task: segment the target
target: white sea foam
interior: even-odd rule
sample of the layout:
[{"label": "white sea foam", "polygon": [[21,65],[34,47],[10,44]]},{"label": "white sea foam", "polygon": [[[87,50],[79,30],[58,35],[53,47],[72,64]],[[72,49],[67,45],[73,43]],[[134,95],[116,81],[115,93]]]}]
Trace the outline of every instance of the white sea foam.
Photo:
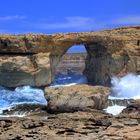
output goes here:
[{"label": "white sea foam", "polygon": [[108,113],[112,114],[113,115],[117,115],[121,113],[123,109],[127,108],[125,106],[113,105],[114,106],[110,106],[105,109],[104,110]]},{"label": "white sea foam", "polygon": [[[13,107],[20,104],[45,104],[46,106],[47,102],[46,99],[45,99],[43,90],[34,88],[32,88],[29,86],[25,86],[21,87],[17,87],[14,91],[6,89],[7,88],[1,87],[0,88],[0,117],[6,117],[4,116],[11,117],[21,117],[26,115],[24,114],[18,114],[6,115],[2,115],[3,110],[9,110]],[[78,84],[86,83],[86,81],[87,81],[85,77],[81,75],[70,75],[72,76],[68,76],[58,77],[52,85],[53,86],[70,86]]]},{"label": "white sea foam", "polygon": [[[39,89],[32,88],[29,86],[25,86],[23,87],[18,87],[13,91],[0,87],[0,112],[1,114],[3,110],[8,109],[18,104],[25,104],[23,103],[30,104],[47,104],[47,101],[45,100],[43,91]],[[125,76],[120,78],[118,77],[113,77],[112,80],[112,96],[109,96],[109,99],[113,100],[114,99],[140,99],[140,75],[137,76],[133,74],[129,74]],[[54,83],[53,82],[52,86],[68,86],[87,83],[87,81],[86,77],[79,75],[71,75],[73,76],[59,77],[58,77]],[[116,115],[120,113],[125,107],[126,106],[121,106],[115,105],[113,106],[109,106],[105,111],[114,115]],[[14,114],[9,116],[9,117],[14,116],[22,117],[26,114]],[[5,117],[5,115],[2,116]]]},{"label": "white sea foam", "polygon": [[22,104],[47,104],[47,102],[44,96],[44,92],[42,90],[34,88],[32,88],[29,86],[26,86],[22,87],[17,87],[14,91],[6,89],[7,88],[1,87],[0,88],[0,112],[1,114],[3,110],[7,109],[11,110],[9,109],[15,106],[15,105]]},{"label": "white sea foam", "polygon": [[[108,99],[115,100],[132,99],[140,99],[140,75],[129,74],[125,76],[120,78],[121,77],[113,77],[111,82],[112,84],[112,95],[108,97],[110,98]],[[116,115],[120,113],[124,108],[126,108],[125,106],[113,105],[114,106],[109,106],[109,107],[105,109],[105,111],[114,115]]]}]

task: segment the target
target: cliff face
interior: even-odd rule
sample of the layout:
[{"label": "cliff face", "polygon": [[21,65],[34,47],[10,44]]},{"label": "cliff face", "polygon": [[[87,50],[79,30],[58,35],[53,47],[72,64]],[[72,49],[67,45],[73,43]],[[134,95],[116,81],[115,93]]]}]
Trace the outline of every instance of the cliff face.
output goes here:
[{"label": "cliff face", "polygon": [[0,35],[0,85],[10,87],[14,87],[22,85],[41,86],[47,85],[53,81],[55,74],[56,67],[58,64],[61,58],[70,47],[76,44],[82,44],[86,47],[88,55],[86,63],[86,67],[84,73],[87,77],[89,82],[105,85],[110,82],[110,77],[125,74],[129,72],[140,73],[140,26],[136,26],[134,27],[127,27],[108,30],[97,32],[72,33],[62,34],[47,35],[39,34],[12,35]]},{"label": "cliff face", "polygon": [[84,69],[85,71],[85,63],[87,56],[87,54],[85,53],[72,53],[74,54],[70,53],[65,53],[67,54],[64,54],[60,61],[60,62],[57,67],[56,70],[56,74],[60,74],[67,75],[69,73],[81,74],[82,76]]}]

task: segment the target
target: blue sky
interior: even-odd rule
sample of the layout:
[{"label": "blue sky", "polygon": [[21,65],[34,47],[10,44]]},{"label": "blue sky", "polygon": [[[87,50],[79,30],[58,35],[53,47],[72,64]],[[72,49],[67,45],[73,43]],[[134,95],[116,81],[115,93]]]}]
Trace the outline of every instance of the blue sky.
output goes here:
[{"label": "blue sky", "polygon": [[[140,0],[0,0],[0,33],[22,34],[23,33],[42,33],[49,34],[61,32],[70,32],[91,31],[102,30],[107,28],[111,28],[115,27],[133,25],[140,25]],[[68,52],[81,52],[85,51],[83,46],[72,47]]]},{"label": "blue sky", "polygon": [[136,25],[140,24],[140,0],[0,0],[0,33],[14,33],[16,34],[32,32],[37,33],[44,33],[48,34],[60,32],[90,31],[99,30],[115,27],[130,25]]}]

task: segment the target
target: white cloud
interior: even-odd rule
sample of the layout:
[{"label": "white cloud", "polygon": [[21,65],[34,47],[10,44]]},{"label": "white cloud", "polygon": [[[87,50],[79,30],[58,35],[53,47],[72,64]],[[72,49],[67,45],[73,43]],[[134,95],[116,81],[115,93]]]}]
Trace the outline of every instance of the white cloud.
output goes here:
[{"label": "white cloud", "polygon": [[13,16],[2,16],[0,17],[0,21],[4,21],[15,20],[21,20],[26,19],[26,16],[22,16],[17,15]]},{"label": "white cloud", "polygon": [[72,29],[70,28],[75,29],[73,28],[78,29],[86,29],[84,30],[88,29],[86,30],[91,29],[99,28],[103,25],[98,23],[95,21],[95,20],[89,17],[73,16],[75,17],[65,17],[65,20],[63,22],[47,23],[40,23],[36,25],[35,26],[42,29],[69,29],[67,28]]},{"label": "white cloud", "polygon": [[112,21],[111,23],[116,24],[140,24],[140,15],[136,15],[138,16],[130,16],[122,17]]},{"label": "white cloud", "polygon": [[58,30],[63,31],[67,30],[80,31],[86,31],[101,30],[112,27],[114,27],[118,24],[123,26],[124,25],[140,24],[140,15],[134,15],[132,16],[126,16],[112,19],[104,20],[98,20],[91,17],[77,16],[66,17],[62,19],[61,18],[61,22],[56,19],[52,19],[51,17],[51,20],[43,21],[39,19],[38,18],[38,22],[28,22],[28,28],[30,25],[30,28],[37,30],[41,29],[42,30]]}]

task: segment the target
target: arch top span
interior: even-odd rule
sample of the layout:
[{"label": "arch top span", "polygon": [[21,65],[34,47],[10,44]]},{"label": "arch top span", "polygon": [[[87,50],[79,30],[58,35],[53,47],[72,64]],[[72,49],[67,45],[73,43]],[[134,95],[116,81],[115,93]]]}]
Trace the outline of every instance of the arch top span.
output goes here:
[{"label": "arch top span", "polygon": [[[64,52],[69,48],[74,45],[79,45],[98,44],[96,43],[103,45],[111,51],[119,50],[120,48],[124,47],[126,43],[129,43],[136,39],[139,40],[140,36],[140,30],[137,26],[135,27],[130,27],[120,28],[109,30],[102,31],[98,32],[85,32],[71,33],[67,33],[63,34],[63,33],[49,35],[41,34],[33,34],[13,35],[7,35],[1,34],[0,37],[0,53],[39,53],[43,52],[58,53]],[[128,33],[131,32],[131,34]]]}]

